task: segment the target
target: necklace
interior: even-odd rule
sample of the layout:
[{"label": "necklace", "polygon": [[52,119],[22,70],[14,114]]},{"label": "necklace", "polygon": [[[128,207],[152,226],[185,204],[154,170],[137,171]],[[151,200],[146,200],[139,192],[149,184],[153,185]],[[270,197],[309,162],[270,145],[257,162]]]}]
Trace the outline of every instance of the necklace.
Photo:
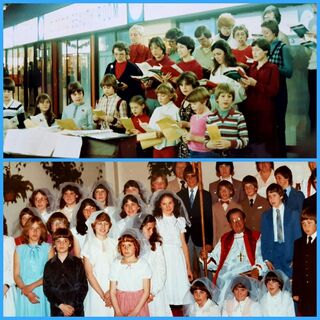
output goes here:
[{"label": "necklace", "polygon": [[245,257],[243,253],[242,252],[243,246],[243,242],[242,240],[240,245],[239,243],[240,239],[244,238],[242,237],[238,237],[240,238],[235,238],[234,241],[236,242],[237,250],[240,253],[237,256],[238,259],[239,257],[239,262],[243,262],[243,261]]}]

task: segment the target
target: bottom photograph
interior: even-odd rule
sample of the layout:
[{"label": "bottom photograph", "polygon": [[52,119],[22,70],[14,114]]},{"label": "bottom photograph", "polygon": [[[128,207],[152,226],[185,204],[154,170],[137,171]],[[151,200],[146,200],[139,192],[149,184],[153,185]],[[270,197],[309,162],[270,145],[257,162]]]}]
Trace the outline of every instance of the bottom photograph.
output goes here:
[{"label": "bottom photograph", "polygon": [[3,316],[83,316],[87,317],[130,316],[158,317],[197,316],[316,316],[316,253],[317,231],[316,204],[316,162],[234,162],[3,162],[3,228]]}]

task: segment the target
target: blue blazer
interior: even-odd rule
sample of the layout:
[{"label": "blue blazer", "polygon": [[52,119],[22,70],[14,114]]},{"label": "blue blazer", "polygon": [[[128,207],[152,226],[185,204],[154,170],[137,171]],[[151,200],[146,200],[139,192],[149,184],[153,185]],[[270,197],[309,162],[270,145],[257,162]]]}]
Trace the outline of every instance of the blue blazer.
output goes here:
[{"label": "blue blazer", "polygon": [[[301,237],[300,212],[292,210],[285,205],[284,216],[284,237],[285,241],[284,243],[285,249],[283,253],[283,258],[286,264],[292,268],[292,264],[294,248],[294,241]],[[261,249],[263,260],[268,260],[273,263],[274,259],[275,249],[273,222],[273,213],[272,208],[263,213],[261,223]]]},{"label": "blue blazer", "polygon": [[297,211],[301,214],[303,206],[304,198],[305,200],[304,194],[300,191],[295,190],[292,186],[291,189],[289,196],[286,200],[285,203],[286,207],[290,208],[292,210]]}]

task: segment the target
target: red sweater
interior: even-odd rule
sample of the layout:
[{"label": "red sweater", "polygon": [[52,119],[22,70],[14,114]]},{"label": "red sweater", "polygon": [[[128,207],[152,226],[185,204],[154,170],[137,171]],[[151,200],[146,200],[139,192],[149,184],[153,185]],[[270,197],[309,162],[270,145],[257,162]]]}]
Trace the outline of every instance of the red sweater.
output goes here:
[{"label": "red sweater", "polygon": [[186,72],[189,71],[194,72],[199,80],[200,80],[203,78],[203,74],[202,67],[195,59],[187,62],[182,61],[177,64],[182,70]]},{"label": "red sweater", "polygon": [[146,114],[141,114],[143,115],[136,116],[132,115],[131,118],[131,119],[133,123],[134,127],[142,133],[145,133],[145,131],[139,124],[139,120],[144,123],[149,123],[150,117]]},{"label": "red sweater", "polygon": [[130,61],[133,63],[141,63],[145,61],[151,57],[148,47],[142,44],[132,44],[131,46],[130,44],[129,51]]},{"label": "red sweater", "polygon": [[252,48],[253,47],[249,46],[243,50],[236,49],[232,49],[232,52],[235,57],[237,61],[237,62],[242,63],[249,66],[249,64],[247,62],[247,57],[252,58],[253,58],[252,52]]},{"label": "red sweater", "polygon": [[[149,59],[146,61],[149,65],[154,66],[160,66],[158,65],[165,66],[170,66],[174,64],[174,63],[166,54],[163,59],[161,61],[157,61],[157,60],[153,58]],[[152,77],[153,83],[151,87],[146,89],[146,98],[153,99],[157,99],[157,97],[155,91],[155,90],[160,83],[160,82],[153,78]]]}]

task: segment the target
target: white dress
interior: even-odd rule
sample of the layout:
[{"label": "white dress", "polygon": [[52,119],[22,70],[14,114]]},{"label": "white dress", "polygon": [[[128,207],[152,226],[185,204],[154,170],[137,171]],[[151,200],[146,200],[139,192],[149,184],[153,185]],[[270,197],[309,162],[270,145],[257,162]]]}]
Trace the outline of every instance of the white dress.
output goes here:
[{"label": "white dress", "polygon": [[16,295],[15,284],[13,276],[13,263],[15,247],[15,242],[13,237],[5,236],[4,234],[3,241],[3,283],[9,285],[10,287],[5,296],[3,296],[3,316],[13,317],[16,315],[15,306],[15,297]]},{"label": "white dress", "polygon": [[233,298],[226,300],[223,305],[222,316],[226,316],[233,317],[233,316],[246,317],[250,316],[255,317],[262,316],[261,308],[260,307],[259,303],[256,302],[250,299],[250,297],[246,297],[246,299],[242,301],[237,301],[233,296]]},{"label": "white dress", "polygon": [[266,293],[262,298],[260,302],[263,317],[264,316],[278,316],[293,317],[295,316],[294,303],[292,298],[288,291],[279,291],[275,296],[271,296],[269,292]]},{"label": "white dress", "polygon": [[[90,239],[90,241],[86,241],[82,250],[82,256],[86,257],[90,262],[92,266],[94,275],[103,291],[104,292],[109,291],[109,277],[110,269],[111,265],[115,259],[117,254],[117,243],[113,239],[107,238],[104,240],[100,240],[95,237]],[[114,316],[114,311],[112,307],[106,307],[104,302],[95,290],[91,286],[89,282],[88,292],[84,302],[84,308],[86,316]]]},{"label": "white dress", "polygon": [[166,267],[164,255],[162,246],[157,242],[155,251],[150,251],[143,257],[149,264],[152,269],[151,288],[150,293],[154,296],[153,301],[149,302],[148,305],[150,316],[158,317],[163,316],[173,316],[169,304],[168,299],[166,295],[164,287],[166,279]]},{"label": "white dress", "polygon": [[131,265],[121,263],[121,259],[117,259],[112,263],[111,268],[109,275],[109,281],[117,281],[117,289],[122,291],[129,292],[133,292],[138,291],[143,289],[143,279],[151,279],[151,269],[148,263],[143,259],[139,258],[137,262],[130,264]]},{"label": "white dress", "polygon": [[208,299],[206,303],[205,303],[203,307],[201,307],[195,302],[191,305],[190,310],[189,317],[198,317],[205,316],[203,317],[221,316],[221,311],[218,305],[217,305],[210,299]]},{"label": "white dress", "polygon": [[79,244],[81,252],[81,258],[82,256],[82,250],[84,246],[85,241],[87,237],[87,234],[83,235],[79,234],[77,230],[76,231],[76,227],[72,227],[74,228],[71,228],[71,231],[75,239],[76,240],[80,243]]},{"label": "white dress", "polygon": [[167,280],[165,284],[165,289],[168,299],[170,305],[181,305],[188,302],[183,300],[190,287],[187,272],[185,257],[182,248],[180,234],[185,233],[186,231],[186,223],[185,219],[181,217],[177,218],[172,215],[169,217],[163,216],[163,218],[157,218],[157,228],[163,240],[163,250],[165,258],[167,273]]}]

